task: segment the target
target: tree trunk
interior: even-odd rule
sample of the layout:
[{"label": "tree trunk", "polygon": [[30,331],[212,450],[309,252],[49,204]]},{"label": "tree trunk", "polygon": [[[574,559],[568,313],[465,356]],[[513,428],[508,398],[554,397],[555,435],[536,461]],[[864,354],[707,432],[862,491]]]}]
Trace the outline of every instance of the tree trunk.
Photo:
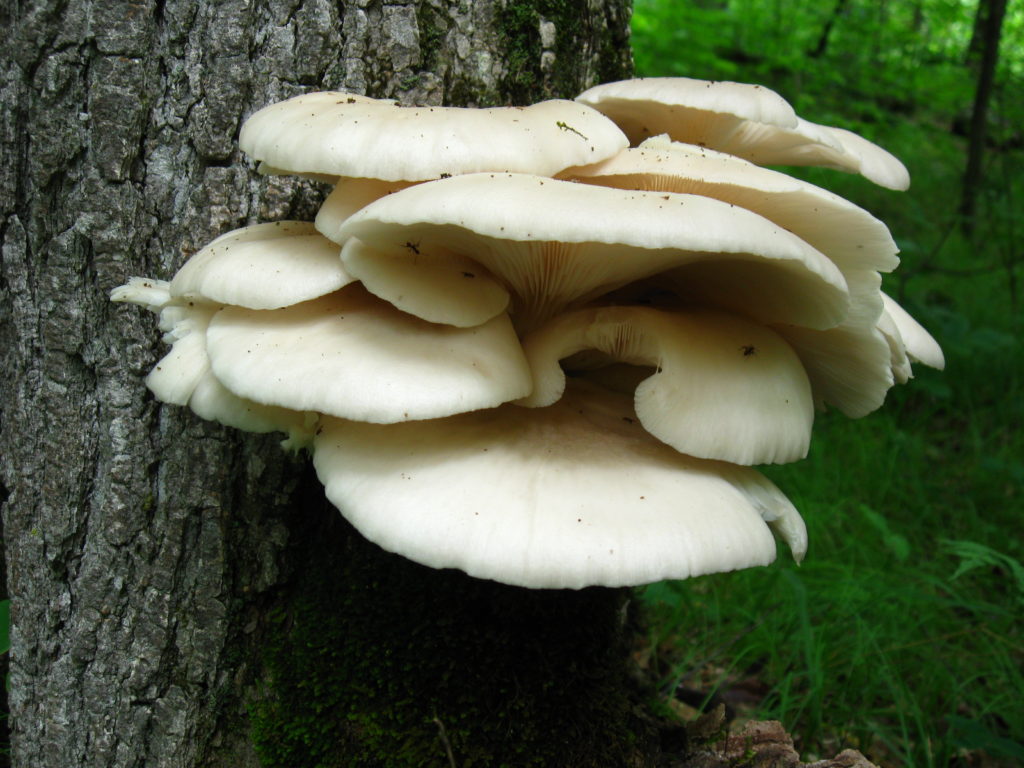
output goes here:
[{"label": "tree trunk", "polygon": [[836,23],[847,11],[848,0],[837,0],[830,15],[826,20],[823,26],[817,42],[814,48],[807,53],[808,57],[814,59],[820,58],[825,55],[829,44],[832,31]]},{"label": "tree trunk", "polygon": [[[597,590],[565,595],[514,590],[414,566],[363,543],[326,503],[304,460],[283,453],[274,437],[244,435],[152,401],[141,379],[163,352],[152,316],[106,298],[132,274],[168,278],[193,251],[218,234],[252,221],[311,217],[317,201],[308,184],[283,177],[258,178],[236,149],[239,125],[257,108],[303,91],[338,88],[420,104],[490,105],[573,95],[596,82],[629,75],[627,1],[492,0],[488,1],[161,0],[128,4],[106,0],[14,4],[7,0],[0,13],[6,55],[0,66],[0,244],[0,347],[3,351],[0,500],[13,628],[9,703],[13,762],[32,768],[290,765],[425,765],[522,763],[563,750],[563,765],[635,764],[646,742],[628,706],[620,646],[591,639],[621,637],[622,593]],[[519,629],[550,626],[550,652]]]},{"label": "tree trunk", "polygon": [[[982,181],[984,152],[988,129],[988,112],[995,81],[1003,19],[1005,15],[1007,0],[979,0],[975,30],[967,56],[968,65],[977,66],[977,83],[968,136],[967,159],[961,195],[960,212],[963,229],[969,236],[973,231],[977,200]],[[980,60],[975,49],[980,47]]]}]

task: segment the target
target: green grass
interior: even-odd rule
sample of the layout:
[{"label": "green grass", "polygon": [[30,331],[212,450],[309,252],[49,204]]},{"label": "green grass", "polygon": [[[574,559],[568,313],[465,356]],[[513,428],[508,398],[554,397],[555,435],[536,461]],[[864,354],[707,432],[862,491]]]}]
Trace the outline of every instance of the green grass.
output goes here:
[{"label": "green grass", "polygon": [[[955,219],[965,146],[948,128],[969,99],[970,82],[947,58],[923,56],[924,42],[902,59],[889,57],[882,67],[801,59],[797,52],[814,36],[794,27],[795,43],[787,47],[782,30],[770,28],[772,3],[742,24],[717,6],[639,0],[633,27],[638,74],[727,78],[766,83],[789,98],[805,118],[857,129],[898,155],[912,172],[913,188],[902,195],[873,187],[862,179],[826,170],[799,171],[801,175],[862,205],[887,222],[902,250],[903,265],[885,285],[941,342],[948,362],[944,373],[915,366],[915,380],[893,390],[883,409],[856,422],[832,412],[820,416],[807,460],[764,470],[796,503],[807,521],[811,544],[806,560],[798,568],[784,551],[773,567],[652,586],[643,593],[652,621],[646,654],[667,696],[679,686],[714,693],[735,706],[741,717],[778,718],[793,734],[805,758],[830,756],[843,747],[856,747],[883,766],[1007,766],[1024,764],[1024,487],[1024,354],[1019,335],[1021,252],[1017,227],[1024,155],[1019,148],[989,152],[979,225],[973,238],[962,235]],[[896,105],[882,86],[899,77],[912,84]],[[993,125],[1022,122],[997,104]],[[748,44],[751,61],[739,61],[732,51]],[[852,94],[836,86],[839,80],[856,84]]]}]

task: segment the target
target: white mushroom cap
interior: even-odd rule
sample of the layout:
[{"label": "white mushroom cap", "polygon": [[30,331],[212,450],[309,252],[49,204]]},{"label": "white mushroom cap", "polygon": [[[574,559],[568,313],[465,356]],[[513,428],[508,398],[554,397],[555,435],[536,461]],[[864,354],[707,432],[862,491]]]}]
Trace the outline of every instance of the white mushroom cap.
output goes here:
[{"label": "white mushroom cap", "polygon": [[894,370],[891,345],[878,326],[883,316],[882,307],[881,276],[872,270],[859,270],[848,275],[851,292],[851,312],[847,319],[835,328],[820,330],[778,325],[774,328],[795,350],[808,372],[816,405],[821,408],[831,404],[851,418],[859,418],[879,408],[894,382]]},{"label": "white mushroom cap", "polygon": [[316,218],[316,228],[323,233],[336,232],[350,216],[362,208],[380,198],[410,186],[411,182],[388,182],[377,179],[355,178],[344,178],[339,180],[318,211]]},{"label": "white mushroom cap", "polygon": [[[908,189],[910,185],[910,175],[903,163],[890,153],[874,143],[851,131],[837,127],[824,127],[840,142],[847,155],[857,158],[856,167],[851,163],[849,167],[839,169],[859,173],[869,180],[885,188],[901,191]],[[848,162],[843,157],[843,163]]]},{"label": "white mushroom cap", "polygon": [[110,296],[111,301],[118,302],[134,303],[158,314],[170,301],[170,283],[166,281],[142,277],[130,277],[127,283],[112,290]]},{"label": "white mushroom cap", "polygon": [[910,178],[906,167],[894,156],[877,145],[845,129],[820,125],[801,119],[797,127],[792,129],[747,122],[729,137],[709,146],[744,158],[761,165],[776,164],[780,165],[819,166],[861,175],[880,186],[901,191],[909,188]]},{"label": "white mushroom cap", "polygon": [[[851,417],[863,416],[881,405],[892,382],[890,354],[876,327],[884,317],[881,312],[880,275],[872,270],[855,270],[848,275],[851,291],[850,312],[843,322],[833,328],[818,330],[780,322],[760,305],[755,312],[742,301],[728,302],[747,295],[740,289],[730,298],[722,287],[717,296],[706,290],[690,290],[671,274],[634,283],[605,297],[604,302],[615,304],[640,304],[674,312],[689,311],[699,307],[730,307],[731,311],[770,325],[795,351],[807,373],[815,403],[819,408],[832,404]],[[733,280],[739,287],[757,287],[762,283],[757,272],[742,265],[731,265]],[[597,372],[587,372],[587,379],[598,380]],[[577,355],[571,362],[575,367],[581,365]]]},{"label": "white mushroom cap", "polygon": [[185,305],[172,303],[169,282],[143,277],[131,277],[127,283],[112,290],[110,298],[115,302],[135,303],[158,315],[160,329],[164,332],[163,341],[173,347],[146,377],[146,384],[160,401],[176,405],[186,405],[195,388],[209,366],[205,344],[205,335],[210,319],[219,307],[211,304]]},{"label": "white mushroom cap", "polygon": [[[348,104],[371,104],[395,105],[396,101],[389,99],[377,99],[359,94],[342,92],[325,92],[321,94],[307,94],[267,106],[252,116],[260,115],[264,126],[280,126],[282,121],[289,122],[294,115],[295,99],[307,100],[311,104],[316,104],[319,96],[330,96],[335,101],[342,100]],[[266,162],[260,162],[257,171],[263,175],[296,175],[322,183],[335,184],[338,180],[338,174],[315,172],[317,171],[301,172],[280,168]],[[248,121],[242,126],[245,133]],[[244,145],[239,147],[245,151]]]},{"label": "white mushroom cap", "polygon": [[212,319],[207,335],[208,351],[215,376],[232,392],[258,402],[377,423],[433,418],[493,406],[528,394],[531,378],[518,340],[506,315],[499,315],[484,325],[466,329],[431,324],[397,310],[367,293],[357,284],[325,297],[279,310],[261,311],[227,306]]},{"label": "white mushroom cap", "polygon": [[320,235],[311,223],[296,221],[281,221],[255,225],[232,231],[217,238],[192,256],[170,282],[170,296],[177,301],[198,300],[258,309],[276,309],[326,295],[354,281],[341,264],[339,246]]},{"label": "white mushroom cap", "polygon": [[290,435],[283,445],[290,448],[302,448],[311,444],[313,423],[312,415],[260,404],[241,398],[227,390],[213,375],[206,349],[206,334],[211,317],[218,311],[219,306],[207,304],[179,305],[170,304],[169,283],[143,278],[132,278],[129,283],[114,290],[111,300],[135,302],[160,314],[160,327],[165,330],[164,341],[172,345],[171,349],[156,365],[146,379],[146,384],[159,401],[176,405],[188,405],[199,417],[250,432],[261,433],[280,431]]},{"label": "white mushroom cap", "polygon": [[811,385],[815,403],[820,409],[832,404],[850,418],[859,418],[879,408],[894,382],[891,363],[891,351],[886,339],[878,329],[845,323],[833,329],[815,330],[792,326],[778,327],[778,332],[792,347],[804,365]]},{"label": "white mushroom cap", "polygon": [[598,86],[580,95],[576,99],[603,112],[619,125],[635,145],[647,138],[665,133],[677,141],[704,146],[741,157],[758,164],[819,165],[862,175],[881,186],[899,190],[909,188],[909,175],[900,161],[880,147],[848,131],[816,124],[796,117],[788,103],[775,93],[759,86],[689,80],[684,78],[656,78],[625,81]]},{"label": "white mushroom cap", "polygon": [[504,312],[510,304],[510,293],[488,270],[469,257],[449,252],[421,251],[419,242],[407,241],[403,247],[413,255],[408,259],[405,254],[381,251],[368,245],[357,238],[349,238],[341,253],[347,268],[358,276],[364,287],[373,294],[385,297],[398,309],[428,321],[462,327],[476,326]]},{"label": "white mushroom cap", "polygon": [[171,345],[171,349],[156,365],[145,380],[148,387],[161,402],[182,406],[187,405],[198,384],[210,369],[206,348],[206,333],[211,318],[220,308],[216,305],[204,305],[185,308],[172,305],[161,312],[161,326],[167,330],[162,340]]},{"label": "white mushroom cap", "polygon": [[551,175],[568,166],[589,163],[611,155],[629,143],[619,129],[601,114],[581,104],[563,100],[547,101],[527,107],[476,109],[445,107],[404,107],[372,100],[352,100],[349,94],[334,92],[308,93],[260,110],[243,125],[239,142],[242,151],[278,170],[399,181],[421,181],[449,175],[482,171],[512,171]]},{"label": "white mushroom cap", "polygon": [[881,323],[879,328],[891,338],[893,326],[899,332],[899,342],[903,345],[910,360],[920,362],[930,367],[941,370],[945,367],[944,355],[938,343],[906,310],[890,297],[883,292],[884,314],[891,323]]},{"label": "white mushroom cap", "polygon": [[[759,302],[772,302],[782,290],[788,299],[774,303],[787,313],[785,321],[816,327],[831,327],[846,317],[848,297],[844,279],[834,264],[799,238],[749,211],[701,196],[626,191],[518,174],[471,174],[415,186],[377,200],[348,219],[338,232],[327,234],[338,242],[354,236],[383,254],[412,265],[425,255],[439,260],[452,253],[477,261],[513,294],[512,315],[519,328],[533,328],[568,305],[591,299],[639,279],[682,267],[713,279],[719,262],[745,265],[765,265],[758,273],[761,282],[746,289],[760,295]],[[409,280],[391,288],[378,281],[371,290],[392,303],[416,290]],[[349,260],[351,243],[347,243],[341,257],[352,274],[363,280],[364,268]],[[441,308],[427,319],[443,323],[448,310]]]},{"label": "white mushroom cap", "polygon": [[275,406],[260,404],[240,397],[231,392],[218,381],[207,364],[207,370],[197,383],[188,404],[192,411],[202,418],[253,433],[285,432],[289,437],[281,443],[285,448],[297,450],[311,447],[317,416],[310,412],[300,412]]},{"label": "white mushroom cap", "polygon": [[314,464],[329,499],[362,534],[384,548],[434,568],[458,568],[473,576],[531,588],[579,588],[592,585],[623,586],[767,564],[776,556],[769,525],[784,537],[799,561],[806,548],[806,532],[797,512],[773,484],[752,469],[687,457],[651,438],[636,422],[628,398],[578,388],[547,409],[526,409],[509,406],[436,420],[383,426],[324,418],[315,441]]},{"label": "white mushroom cap", "polygon": [[640,78],[598,85],[577,96],[576,100],[600,111],[616,122],[634,145],[649,137],[671,131],[666,126],[671,125],[685,131],[691,137],[679,140],[710,146],[721,136],[730,134],[746,121],[796,128],[798,118],[790,104],[778,94],[763,86],[725,81],[710,81],[679,77],[663,78]]},{"label": "white mushroom cap", "polygon": [[768,328],[716,311],[667,312],[644,307],[598,307],[562,315],[525,338],[523,344],[535,380],[532,394],[518,403],[534,407],[550,405],[562,395],[567,380],[558,361],[586,349],[595,349],[620,362],[655,366],[655,372],[636,387],[635,411],[649,433],[686,455],[741,464],[782,463],[805,457],[809,445],[814,412],[810,385],[800,360],[786,342]]},{"label": "white mushroom cap", "polygon": [[830,192],[782,173],[760,167],[738,157],[693,145],[670,141],[665,137],[656,137],[602,162],[561,172],[559,178],[626,189],[688,193],[703,195],[746,208],[789,230],[826,255],[844,271],[862,268],[889,271],[898,266],[897,247],[885,225],[865,210]]}]

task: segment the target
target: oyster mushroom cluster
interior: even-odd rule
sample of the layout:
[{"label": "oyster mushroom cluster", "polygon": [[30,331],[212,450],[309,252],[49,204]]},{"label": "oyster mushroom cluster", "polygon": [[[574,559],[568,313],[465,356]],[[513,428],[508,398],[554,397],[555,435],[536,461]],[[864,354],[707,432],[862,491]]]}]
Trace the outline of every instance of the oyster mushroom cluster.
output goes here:
[{"label": "oyster mushroom cluster", "polygon": [[800,560],[807,548],[804,524],[790,501],[751,465],[795,461],[807,453],[815,410],[832,406],[855,418],[880,407],[889,387],[910,377],[912,360],[941,368],[943,355],[930,336],[880,290],[880,274],[897,266],[896,247],[885,225],[849,201],[758,164],[820,164],[859,174],[888,188],[907,188],[908,173],[892,155],[851,133],[801,120],[783,98],[763,87],[677,78],[628,81],[597,86],[573,100],[497,109],[415,108],[347,93],[311,93],[265,108],[246,121],[239,143],[265,173],[305,175],[335,185],[313,224],[289,220],[258,224],[222,235],[193,256],[169,282],[135,277],[112,296],[156,311],[171,349],[146,379],[157,398],[242,430],[286,432],[290,446],[308,448],[329,499],[368,539],[423,564],[537,589],[631,585],[766,564],[776,556],[775,532]]}]

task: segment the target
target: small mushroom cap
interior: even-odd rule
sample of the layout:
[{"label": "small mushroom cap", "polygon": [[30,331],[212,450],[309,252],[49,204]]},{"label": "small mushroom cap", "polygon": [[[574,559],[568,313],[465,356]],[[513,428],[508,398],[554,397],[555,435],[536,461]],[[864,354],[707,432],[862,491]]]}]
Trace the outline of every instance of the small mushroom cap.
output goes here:
[{"label": "small mushroom cap", "polygon": [[287,448],[297,450],[311,447],[317,416],[309,412],[303,413],[280,407],[260,404],[237,396],[222,385],[207,365],[207,371],[199,380],[188,403],[191,410],[202,418],[220,423],[227,426],[255,433],[283,432],[289,435],[283,444]]},{"label": "small mushroom cap", "polygon": [[667,134],[674,140],[706,147],[738,156],[758,164],[816,165],[859,174],[886,188],[903,190],[909,187],[909,173],[900,161],[880,147],[846,130],[817,124],[798,118],[782,97],[759,86],[703,81],[690,81],[684,78],[653,78],[602,85],[583,93],[576,99],[603,112],[620,126],[634,145],[652,136]]},{"label": "small mushroom cap", "polygon": [[806,532],[798,513],[778,489],[753,469],[686,457],[652,438],[637,423],[628,398],[578,387],[547,409],[523,409],[512,405],[436,420],[383,426],[324,418],[315,441],[314,466],[330,500],[361,533],[384,548],[434,568],[458,568],[473,576],[531,588],[580,588],[592,585],[625,586],[767,564],[774,559],[776,548],[768,526],[783,535],[798,560],[806,550]]},{"label": "small mushroom cap", "polygon": [[891,351],[885,338],[876,328],[850,325],[845,323],[835,328],[824,330],[816,330],[790,326],[778,328],[778,332],[792,347],[804,365],[810,381],[816,405],[822,408],[832,404],[850,418],[860,418],[880,407],[894,381],[891,369]]},{"label": "small mushroom cap", "polygon": [[910,360],[922,363],[932,368],[942,370],[945,366],[944,355],[938,343],[906,310],[890,297],[883,293],[884,313],[891,322],[891,326],[887,323],[879,326],[891,336],[891,327],[895,326],[899,334],[899,338]]},{"label": "small mushroom cap", "polygon": [[379,251],[356,238],[349,238],[342,251],[342,257],[351,272],[358,275],[363,286],[374,295],[386,296],[396,308],[430,322],[463,327],[477,326],[506,311],[510,302],[510,294],[489,271],[471,258],[452,253],[422,252],[418,242],[406,241],[404,247],[412,256]]},{"label": "small mushroom cap", "polygon": [[656,137],[600,163],[562,171],[559,178],[626,189],[688,193],[703,195],[746,208],[789,230],[827,256],[844,271],[861,268],[890,271],[898,265],[897,247],[885,225],[871,214],[837,195],[791,176],[758,166],[735,156],[693,145],[670,141],[665,137]]},{"label": "small mushroom cap", "polygon": [[810,329],[789,325],[779,325],[774,328],[793,348],[807,371],[816,405],[822,409],[827,405],[835,406],[850,418],[860,418],[880,407],[893,383],[890,348],[886,340],[876,327],[882,311],[881,277],[876,271],[859,270],[850,274],[851,312],[846,320],[834,328],[822,330]]},{"label": "small mushroom cap", "polygon": [[512,171],[553,175],[564,168],[603,159],[628,145],[626,138],[609,119],[582,104],[561,100],[546,101],[527,107],[476,109],[448,107],[404,107],[372,100],[351,101],[349,93],[321,92],[302,95],[260,110],[243,125],[239,142],[242,151],[278,170],[399,181],[422,181],[448,175],[486,171]]},{"label": "small mushroom cap", "polygon": [[155,366],[145,380],[148,387],[161,402],[182,406],[187,405],[198,384],[210,368],[206,348],[206,333],[211,317],[220,308],[215,305],[198,305],[187,308],[172,306],[161,313],[161,326],[167,330],[163,340],[171,345],[171,349]]},{"label": "small mushroom cap", "polygon": [[671,131],[665,126],[684,127],[689,138],[678,138],[693,144],[715,146],[715,140],[730,133],[747,120],[782,127],[796,127],[798,119],[791,105],[780,95],[763,86],[725,81],[710,81],[679,77],[666,78],[640,78],[598,85],[577,96],[576,100],[601,112],[617,123],[634,146],[648,137]]},{"label": "small mushroom cap", "polygon": [[506,315],[500,315],[483,325],[466,329],[431,324],[397,310],[367,293],[360,285],[352,285],[334,294],[279,310],[261,311],[227,306],[213,317],[206,337],[214,374],[230,391],[256,402],[378,423],[434,418],[492,406],[526,395],[532,385],[522,349]]},{"label": "small mushroom cap", "polygon": [[204,303],[187,306],[170,304],[169,283],[145,278],[132,278],[128,284],[112,291],[112,301],[130,301],[160,312],[160,325],[166,332],[163,339],[173,347],[156,365],[146,379],[147,386],[161,402],[182,406],[187,405],[200,417],[246,431],[260,433],[279,431],[287,433],[286,447],[299,449],[311,444],[313,422],[310,415],[246,400],[228,391],[213,375],[206,349],[206,334],[211,317],[219,310],[218,306]]},{"label": "small mushroom cap", "polygon": [[349,217],[362,208],[380,198],[410,186],[411,182],[389,182],[376,179],[354,178],[345,178],[339,180],[318,211],[315,222],[317,230],[325,233],[336,232]]},{"label": "small mushroom cap", "polygon": [[[844,278],[833,263],[802,240],[752,212],[707,197],[619,190],[519,174],[472,174],[414,186],[378,200],[350,217],[338,232],[327,234],[338,242],[354,236],[381,253],[412,265],[423,256],[440,259],[451,253],[472,259],[487,269],[513,295],[512,316],[519,328],[533,328],[571,304],[584,302],[639,279],[684,267],[714,281],[718,262],[765,266],[758,274],[762,282],[747,289],[755,303],[771,303],[786,316],[784,321],[819,327],[833,327],[846,316],[849,302]],[[391,288],[378,281],[372,290],[392,303],[416,288],[407,281]],[[351,274],[363,280],[363,268],[349,261],[345,251],[341,256]],[[741,285],[726,277],[719,293],[731,293]]]},{"label": "small mushroom cap", "polygon": [[311,223],[296,221],[281,221],[255,225],[232,231],[217,238],[191,257],[170,282],[170,296],[177,301],[198,300],[257,309],[276,309],[326,295],[354,281],[341,264],[339,246],[320,235]]},{"label": "small mushroom cap", "polygon": [[534,378],[533,393],[518,403],[534,407],[550,405],[562,395],[567,380],[558,361],[586,349],[599,350],[618,362],[654,366],[656,371],[636,387],[635,412],[648,432],[683,453],[700,458],[724,460],[737,464],[784,463],[806,456],[814,417],[811,389],[803,365],[786,342],[768,328],[716,311],[667,312],[644,307],[598,307],[562,315],[525,338],[523,344]]},{"label": "small mushroom cap", "polygon": [[154,313],[159,313],[170,301],[170,282],[142,277],[130,277],[127,283],[112,290],[110,296],[111,301],[116,302],[134,303],[145,308]]}]

